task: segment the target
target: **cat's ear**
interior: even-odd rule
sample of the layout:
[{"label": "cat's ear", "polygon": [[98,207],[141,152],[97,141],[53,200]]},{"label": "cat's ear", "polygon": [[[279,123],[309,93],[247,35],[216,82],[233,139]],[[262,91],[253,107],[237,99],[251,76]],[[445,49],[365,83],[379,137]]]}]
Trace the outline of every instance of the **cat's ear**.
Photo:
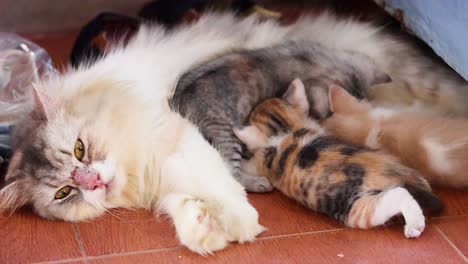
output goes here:
[{"label": "cat's ear", "polygon": [[253,150],[258,148],[262,146],[264,144],[265,138],[263,134],[257,127],[253,126],[247,126],[240,129],[234,128],[234,133],[239,139],[241,141],[246,145],[249,150]]},{"label": "cat's ear", "polygon": [[22,154],[19,152],[15,153],[10,161],[7,174],[6,173],[5,181],[4,185],[0,187],[0,215],[6,212],[12,213],[18,208],[23,206],[29,201],[27,197],[24,193],[24,180],[18,173],[17,169],[22,159]]},{"label": "cat's ear", "polygon": [[297,78],[293,80],[293,81],[289,86],[287,90],[283,96],[283,99],[293,106],[297,107],[302,111],[307,114],[309,110],[309,104],[306,93],[305,88],[303,82],[299,79]]},{"label": "cat's ear", "polygon": [[350,94],[343,88],[337,85],[333,84],[329,86],[329,96],[330,110],[335,113],[346,113],[358,111],[362,110],[362,106],[358,99]]},{"label": "cat's ear", "polygon": [[44,117],[48,117],[46,116],[51,113],[52,110],[56,107],[56,103],[43,91],[38,88],[34,85],[33,84],[32,95],[33,93],[34,104],[34,108],[40,113],[44,115]]},{"label": "cat's ear", "polygon": [[5,184],[5,186],[1,187],[0,192],[0,215],[7,213],[13,213],[16,209],[21,207],[25,205],[28,201],[27,196],[23,195],[24,191],[23,184],[22,186],[21,180],[14,180]]}]

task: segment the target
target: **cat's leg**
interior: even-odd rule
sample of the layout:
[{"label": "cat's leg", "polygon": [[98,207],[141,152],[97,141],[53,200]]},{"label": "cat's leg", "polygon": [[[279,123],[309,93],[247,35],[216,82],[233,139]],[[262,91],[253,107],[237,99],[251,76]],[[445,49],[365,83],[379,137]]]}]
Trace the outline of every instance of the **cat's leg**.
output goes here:
[{"label": "cat's leg", "polygon": [[216,123],[212,125],[204,125],[203,133],[206,138],[210,139],[211,144],[219,151],[224,159],[229,165],[236,180],[241,183],[247,191],[259,193],[268,192],[272,191],[273,187],[266,177],[259,176],[255,176],[247,174],[240,169],[242,158],[242,148],[241,143],[238,138],[234,135],[232,126],[229,124]]},{"label": "cat's leg", "polygon": [[410,193],[404,187],[396,187],[375,195],[363,196],[355,202],[347,218],[346,224],[352,227],[363,228],[367,228],[382,225],[395,215],[402,214],[406,222],[404,230],[405,236],[409,238],[418,237],[423,231],[425,227],[425,218],[422,210],[420,206]]},{"label": "cat's leg", "polygon": [[258,223],[258,214],[256,210],[248,201],[245,191],[240,184],[233,178],[218,152],[203,139],[199,133],[188,137],[186,141],[181,144],[183,148],[168,158],[163,167],[161,179],[167,194],[162,196],[159,207],[173,219],[177,234],[181,242],[190,249],[201,254],[209,253],[223,248],[231,241],[236,241],[240,243],[254,240],[256,236],[265,229]]}]

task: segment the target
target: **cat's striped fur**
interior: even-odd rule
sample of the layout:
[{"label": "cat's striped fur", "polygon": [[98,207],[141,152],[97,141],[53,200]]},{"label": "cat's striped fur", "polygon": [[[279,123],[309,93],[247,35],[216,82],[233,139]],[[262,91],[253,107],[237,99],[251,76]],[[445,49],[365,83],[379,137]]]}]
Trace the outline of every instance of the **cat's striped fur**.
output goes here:
[{"label": "cat's striped fur", "polygon": [[403,165],[395,158],[383,152],[347,144],[333,137],[314,121],[309,119],[306,114],[308,106],[303,86],[299,80],[295,80],[285,95],[284,99],[274,98],[266,100],[259,104],[250,115],[250,126],[235,132],[253,153],[253,157],[244,163],[246,172],[267,177],[275,187],[288,196],[315,211],[327,214],[351,227],[368,228],[383,224],[394,215],[402,213],[406,221],[405,232],[406,237],[417,237],[424,230],[424,218],[421,208],[427,206],[431,209],[440,209],[442,205],[439,199],[433,194],[427,181],[415,171]]}]

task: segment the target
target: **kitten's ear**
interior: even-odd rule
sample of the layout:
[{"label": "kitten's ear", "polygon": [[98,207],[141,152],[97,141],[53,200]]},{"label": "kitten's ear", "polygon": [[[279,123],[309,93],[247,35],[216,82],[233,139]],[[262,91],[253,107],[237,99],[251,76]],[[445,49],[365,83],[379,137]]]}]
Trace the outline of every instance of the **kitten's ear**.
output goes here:
[{"label": "kitten's ear", "polygon": [[17,168],[22,160],[22,154],[19,152],[15,153],[10,161],[7,173],[5,179],[5,185],[0,187],[0,215],[7,212],[13,213],[17,208],[24,206],[28,202],[27,195],[24,194],[24,189],[22,177],[17,174],[18,172]]},{"label": "kitten's ear", "polygon": [[287,101],[290,104],[297,107],[302,111],[307,114],[309,110],[309,104],[306,93],[305,88],[303,82],[299,79],[297,78],[293,80],[293,81],[289,86],[287,90],[283,96],[283,99]]},{"label": "kitten's ear", "polygon": [[234,128],[234,134],[246,145],[249,150],[253,150],[258,148],[262,146],[265,140],[263,133],[256,127],[254,126],[247,126],[240,129]]},{"label": "kitten's ear", "polygon": [[329,88],[329,96],[330,110],[335,113],[345,113],[358,111],[362,109],[361,102],[360,104],[359,100],[350,94],[343,88],[337,85],[333,84]]}]

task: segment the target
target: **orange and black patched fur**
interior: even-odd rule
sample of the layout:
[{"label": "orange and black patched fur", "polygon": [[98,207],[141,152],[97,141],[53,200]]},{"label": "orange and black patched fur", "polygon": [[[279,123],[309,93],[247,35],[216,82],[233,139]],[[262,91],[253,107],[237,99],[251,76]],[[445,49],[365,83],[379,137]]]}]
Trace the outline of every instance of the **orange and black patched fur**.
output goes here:
[{"label": "orange and black patched fur", "polygon": [[289,197],[296,200],[312,210],[326,214],[352,227],[365,228],[381,225],[395,215],[402,214],[406,220],[405,233],[406,237],[418,237],[425,228],[425,220],[422,207],[434,211],[442,209],[442,203],[431,191],[429,184],[419,173],[401,164],[396,158],[383,152],[347,144],[331,136],[315,121],[308,117],[308,102],[305,96],[304,87],[301,80],[295,79],[283,97],[268,99],[259,104],[250,115],[249,126],[234,130],[236,134],[252,153],[252,158],[243,162],[243,170],[250,174],[267,177],[276,188]]}]

